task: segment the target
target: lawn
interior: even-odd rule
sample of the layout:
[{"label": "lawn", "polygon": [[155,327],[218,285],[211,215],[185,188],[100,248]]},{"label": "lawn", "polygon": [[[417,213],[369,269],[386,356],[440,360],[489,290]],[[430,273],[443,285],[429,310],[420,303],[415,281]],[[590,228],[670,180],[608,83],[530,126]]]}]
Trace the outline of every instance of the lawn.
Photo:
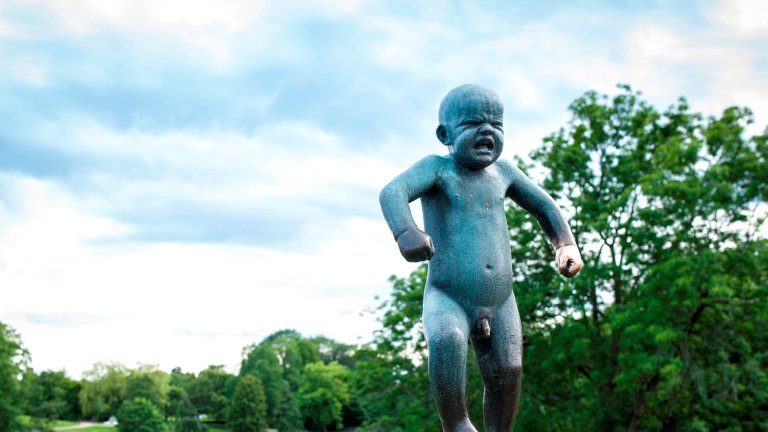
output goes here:
[{"label": "lawn", "polygon": [[28,427],[33,425],[33,423],[39,422],[51,427],[60,427],[71,426],[79,424],[79,421],[74,421],[60,420],[50,421],[38,418],[34,420],[31,416],[23,415],[21,417],[21,421],[23,425]]},{"label": "lawn", "polygon": [[57,420],[55,420],[51,426],[54,427],[60,427],[71,426],[79,424],[79,422],[77,421]]},{"label": "lawn", "polygon": [[76,429],[75,432],[114,432],[117,430],[115,427],[107,426],[93,426],[89,427],[80,429]]}]

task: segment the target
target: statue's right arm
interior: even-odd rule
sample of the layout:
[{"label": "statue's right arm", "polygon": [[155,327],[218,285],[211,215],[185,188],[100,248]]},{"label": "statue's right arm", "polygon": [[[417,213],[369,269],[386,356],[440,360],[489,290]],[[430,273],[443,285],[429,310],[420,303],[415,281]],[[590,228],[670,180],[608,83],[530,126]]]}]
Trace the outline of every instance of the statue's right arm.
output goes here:
[{"label": "statue's right arm", "polygon": [[439,178],[441,165],[445,160],[438,156],[428,156],[418,162],[387,184],[380,193],[380,203],[384,217],[394,237],[398,243],[401,252],[408,261],[415,262],[431,258],[434,251],[431,240],[428,235],[419,229],[414,221],[410,210],[409,203],[419,198],[436,184]]}]

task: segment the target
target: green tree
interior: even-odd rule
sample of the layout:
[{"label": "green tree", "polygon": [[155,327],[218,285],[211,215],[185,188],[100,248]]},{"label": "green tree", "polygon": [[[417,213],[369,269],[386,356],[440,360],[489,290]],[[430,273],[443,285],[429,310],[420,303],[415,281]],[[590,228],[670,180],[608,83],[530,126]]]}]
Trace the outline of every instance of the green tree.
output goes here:
[{"label": "green tree", "polygon": [[171,371],[169,379],[169,384],[176,387],[186,389],[191,382],[195,380],[195,374],[191,373],[184,373],[180,367],[176,367]]},{"label": "green tree", "polygon": [[276,422],[272,424],[279,432],[292,432],[304,430],[304,424],[301,412],[298,404],[297,395],[286,385],[281,387],[277,396],[277,409],[275,413]]},{"label": "green tree", "polygon": [[427,272],[427,265],[421,265],[406,278],[390,278],[393,285],[391,296],[379,306],[378,310],[381,314],[382,328],[376,332],[372,343],[359,349],[355,354],[356,363],[350,380],[353,392],[364,414],[364,429],[374,431],[391,431],[412,432],[440,430],[440,423],[429,388],[427,365],[427,348],[421,326],[422,300]]},{"label": "green tree", "polygon": [[125,400],[132,400],[138,398],[143,398],[149,400],[160,410],[164,410],[168,401],[169,383],[169,375],[152,365],[142,365],[132,371],[127,375],[126,383]]},{"label": "green tree", "polygon": [[241,378],[235,389],[230,410],[228,424],[233,432],[260,432],[265,431],[267,426],[266,417],[267,406],[262,385],[257,377],[250,375]]},{"label": "green tree", "polygon": [[61,419],[75,420],[80,417],[79,394],[82,384],[67,377],[63,371],[43,371],[38,375],[32,369],[28,369],[21,382],[25,413],[31,416],[50,420]]},{"label": "green tree", "polygon": [[178,419],[190,417],[194,417],[197,415],[197,411],[191,402],[187,393],[183,388],[175,385],[171,385],[168,394],[168,402],[166,408],[166,413],[167,415]]},{"label": "green tree", "polygon": [[0,321],[0,430],[12,432],[23,429],[18,419],[21,412],[22,402],[20,396],[20,379],[29,362],[29,355],[22,345],[20,335],[13,329]]},{"label": "green tree", "polygon": [[301,382],[304,369],[307,364],[320,361],[320,354],[317,346],[310,340],[303,338],[300,333],[294,330],[286,329],[274,333],[267,337],[262,343],[271,346],[284,370],[283,374],[284,378],[290,385],[292,391],[297,391]]},{"label": "green tree", "polygon": [[768,197],[768,135],[745,137],[745,128],[753,119],[745,108],[728,108],[718,117],[705,118],[691,111],[683,98],[663,113],[641,100],[639,94],[622,85],[622,92],[613,98],[589,92],[571,104],[572,119],[566,127],[546,138],[543,147],[532,154],[535,161],[548,170],[543,186],[575,212],[571,223],[587,264],[583,276],[567,282],[548,268],[552,257],[529,217],[513,207],[509,213],[513,253],[519,282],[516,287],[526,334],[526,368],[525,403],[520,422],[522,429],[577,430],[760,430],[768,427],[768,374],[768,246],[759,231],[764,218],[758,210]]},{"label": "green tree", "polygon": [[80,404],[83,416],[100,421],[104,421],[117,412],[122,404],[125,397],[128,373],[128,369],[120,363],[98,363],[90,370],[83,373],[85,381],[79,395]]},{"label": "green tree", "polygon": [[[297,393],[304,379],[304,371],[307,364],[318,362],[327,363],[338,361],[349,367],[354,366],[354,346],[340,343],[331,339],[323,337],[304,338],[294,330],[281,330],[270,335],[258,344],[254,344],[246,348],[240,370],[240,376],[251,375],[257,376],[263,384],[268,407],[268,424],[282,431],[303,430],[303,422],[298,405]],[[343,407],[344,414],[351,419],[350,424],[354,423],[354,416],[358,413],[351,404]]]},{"label": "green tree", "polygon": [[117,414],[119,432],[163,432],[165,428],[161,414],[153,403],[147,399],[143,398],[137,398],[123,403]]},{"label": "green tree", "polygon": [[349,403],[350,398],[347,380],[348,370],[336,362],[332,362],[326,365],[321,362],[306,364],[303,378],[298,396],[299,406],[306,423],[312,428],[325,431],[330,427],[341,428],[343,424],[342,410],[343,406]]},{"label": "green tree", "polygon": [[225,371],[222,365],[212,365],[200,372],[194,380],[190,382],[186,389],[190,400],[200,414],[206,414],[210,417],[217,419],[225,419],[229,401],[227,395],[227,382],[231,379],[232,375]]},{"label": "green tree", "polygon": [[356,348],[354,345],[347,344],[322,336],[317,336],[310,339],[311,343],[316,346],[321,361],[325,364],[335,361],[343,366],[350,368],[354,367],[354,355]]},{"label": "green tree", "polygon": [[253,375],[258,377],[262,382],[267,404],[267,420],[269,425],[276,425],[280,417],[278,413],[281,408],[282,399],[286,393],[290,393],[290,384],[284,377],[284,370],[278,359],[277,352],[271,344],[266,341],[251,347],[241,366],[240,375]]}]

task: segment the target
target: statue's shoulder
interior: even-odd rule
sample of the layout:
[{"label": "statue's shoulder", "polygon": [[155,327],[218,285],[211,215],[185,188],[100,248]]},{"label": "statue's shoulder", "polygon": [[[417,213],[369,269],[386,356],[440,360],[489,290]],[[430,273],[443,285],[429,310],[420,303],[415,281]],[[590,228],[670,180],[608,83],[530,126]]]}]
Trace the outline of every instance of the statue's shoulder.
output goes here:
[{"label": "statue's shoulder", "polygon": [[451,157],[446,155],[439,155],[433,154],[425,157],[420,161],[429,164],[437,166],[445,166],[451,162]]},{"label": "statue's shoulder", "polygon": [[453,165],[450,156],[442,156],[433,154],[425,157],[414,164],[414,166],[421,170],[427,170],[433,172],[435,175],[440,176],[447,170],[451,169]]},{"label": "statue's shoulder", "polygon": [[500,174],[511,183],[520,176],[521,172],[519,168],[516,165],[509,161],[504,159],[499,159],[494,162]]}]

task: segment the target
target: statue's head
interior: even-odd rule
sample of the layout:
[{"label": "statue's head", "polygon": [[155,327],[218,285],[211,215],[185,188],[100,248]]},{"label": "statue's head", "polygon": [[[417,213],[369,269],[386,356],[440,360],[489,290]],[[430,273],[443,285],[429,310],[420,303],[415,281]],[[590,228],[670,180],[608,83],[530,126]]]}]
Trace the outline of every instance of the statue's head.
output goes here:
[{"label": "statue's head", "polygon": [[464,167],[475,170],[483,169],[497,160],[502,151],[504,142],[503,129],[503,106],[498,95],[492,90],[479,85],[468,84],[457,87],[450,91],[441,102],[439,112],[439,125],[436,131],[438,139],[449,148],[449,152],[455,161]]}]

